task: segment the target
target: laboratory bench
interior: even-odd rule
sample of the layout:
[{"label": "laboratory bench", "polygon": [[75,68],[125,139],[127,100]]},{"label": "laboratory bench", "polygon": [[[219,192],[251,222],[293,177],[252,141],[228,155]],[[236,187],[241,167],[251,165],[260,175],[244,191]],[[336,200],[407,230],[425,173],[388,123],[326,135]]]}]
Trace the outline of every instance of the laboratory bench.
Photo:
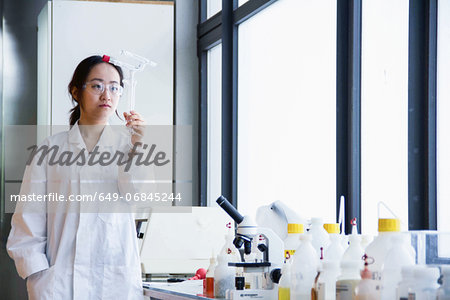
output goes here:
[{"label": "laboratory bench", "polygon": [[193,280],[182,283],[162,283],[158,282],[144,283],[144,296],[148,297],[152,300],[176,300],[199,299],[212,299],[202,295],[203,289],[203,280]]}]

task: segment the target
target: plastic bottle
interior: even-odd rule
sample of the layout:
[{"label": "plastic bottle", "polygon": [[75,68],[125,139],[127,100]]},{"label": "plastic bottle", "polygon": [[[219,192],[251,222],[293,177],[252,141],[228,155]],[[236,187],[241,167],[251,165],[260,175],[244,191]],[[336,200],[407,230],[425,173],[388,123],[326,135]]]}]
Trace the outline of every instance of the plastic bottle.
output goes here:
[{"label": "plastic bottle", "polygon": [[330,240],[331,242],[327,249],[325,250],[324,255],[324,261],[335,261],[339,267],[342,257],[345,251],[343,247],[341,242],[340,235],[336,234],[330,234]]},{"label": "plastic bottle", "polygon": [[414,270],[420,266],[412,265],[406,265],[408,266],[403,266],[401,269],[401,273],[402,279],[399,283],[397,287],[397,300],[408,300],[408,296],[410,292],[413,285],[414,277]]},{"label": "plastic bottle", "polygon": [[305,234],[300,236],[301,242],[293,257],[291,272],[291,299],[311,299],[311,292],[319,264],[319,258],[316,251],[311,243],[312,238],[310,234]]},{"label": "plastic bottle", "polygon": [[343,255],[345,250],[342,245],[341,240],[341,236],[339,233],[339,224],[324,224],[324,228],[326,229],[329,234],[330,241],[330,245],[325,249],[324,254],[324,261],[333,261],[337,262],[339,267]]},{"label": "plastic bottle", "polygon": [[224,253],[228,255],[231,255],[231,262],[241,262],[241,258],[240,254],[238,250],[233,243],[234,237],[235,239],[234,230],[229,223],[229,229],[227,235],[225,235],[225,243],[220,253]]},{"label": "plastic bottle", "polygon": [[323,226],[323,222],[322,218],[312,218],[311,221],[311,226],[308,232],[308,233],[312,235],[312,239],[311,243],[314,248],[315,249],[318,256],[320,257],[321,253],[321,248],[326,249],[329,245],[330,244],[329,237],[327,232],[324,228]]},{"label": "plastic bottle", "polygon": [[211,259],[210,257],[210,264],[207,270],[206,277],[204,280],[203,285],[203,294],[207,297],[213,298],[214,296],[214,273],[216,264],[216,260],[213,252]]},{"label": "plastic bottle", "polygon": [[441,272],[443,276],[443,282],[441,286],[438,291],[438,295],[437,300],[450,300],[450,266],[448,265],[444,266],[441,266]]},{"label": "plastic bottle", "polygon": [[348,235],[342,234],[341,235],[341,244],[344,250],[345,251],[348,247],[349,246],[349,242]]},{"label": "plastic bottle", "polygon": [[356,296],[356,300],[378,300],[379,298],[379,292],[377,288],[376,284],[372,278],[372,274],[368,268],[368,258],[369,257],[365,256],[364,270],[361,271],[361,280],[356,288],[355,292]]},{"label": "plastic bottle", "polygon": [[235,271],[233,267],[229,267],[228,264],[232,258],[231,256],[223,253],[217,256],[218,264],[215,268],[214,275],[214,297],[219,298],[225,298],[226,294],[226,291],[230,289],[234,289],[235,283]]},{"label": "plastic bottle", "polygon": [[361,236],[358,232],[358,224],[356,218],[353,218],[351,222],[352,228],[352,232],[353,233],[348,236],[349,245],[342,256],[342,258],[341,262],[348,261],[355,261],[359,262],[361,271],[363,268],[363,263],[362,258],[364,254],[364,250],[361,246]]},{"label": "plastic bottle", "polygon": [[295,250],[299,247],[300,243],[300,235],[304,233],[304,229],[303,224],[301,224],[289,223],[287,231],[288,231],[288,235],[284,241],[284,247],[285,259],[288,260],[292,257],[295,252]]},{"label": "plastic bottle", "polygon": [[435,300],[437,296],[437,292],[439,287],[437,281],[440,275],[438,268],[421,267],[414,270],[414,277],[413,286],[408,296],[408,299],[419,300]]},{"label": "plastic bottle", "polygon": [[339,234],[340,232],[339,224],[337,223],[327,223],[323,224],[324,229],[326,230],[329,235],[334,234]]},{"label": "plastic bottle", "polygon": [[361,247],[364,249],[366,249],[369,244],[373,241],[373,236],[369,235],[361,235]]},{"label": "plastic bottle", "polygon": [[281,300],[290,300],[291,279],[291,264],[292,260],[286,260],[284,264],[281,272],[281,276],[278,287],[278,299]]},{"label": "plastic bottle", "polygon": [[353,300],[356,296],[355,291],[361,279],[360,275],[361,263],[355,260],[349,260],[347,261],[342,261],[341,265],[341,269],[342,273],[337,279],[336,286],[336,300]]},{"label": "plastic bottle", "polygon": [[353,234],[349,235],[349,246],[345,251],[342,257],[342,258],[341,262],[350,261],[356,261],[359,263],[360,269],[361,271],[363,268],[363,263],[362,258],[364,255],[364,250],[361,246],[361,236],[357,234]]},{"label": "plastic bottle", "polygon": [[322,271],[319,276],[318,281],[318,300],[335,300],[336,296],[336,280],[340,273],[340,268],[338,262],[333,260],[327,261],[322,261]]},{"label": "plastic bottle", "polygon": [[[391,245],[391,237],[396,233],[400,231],[400,219],[378,219],[378,236],[374,238],[373,242],[369,244],[365,250],[366,255],[374,259],[374,263],[369,266],[371,272],[374,279],[380,281],[381,279],[381,271],[385,256],[389,250]],[[377,284],[380,285],[380,283]]]},{"label": "plastic bottle", "polygon": [[401,280],[401,269],[403,266],[414,265],[414,259],[411,255],[406,246],[405,241],[406,236],[399,233],[392,237],[392,245],[386,255],[384,259],[384,263],[382,267],[381,286],[381,300],[390,300],[395,299],[396,295],[397,286]]}]

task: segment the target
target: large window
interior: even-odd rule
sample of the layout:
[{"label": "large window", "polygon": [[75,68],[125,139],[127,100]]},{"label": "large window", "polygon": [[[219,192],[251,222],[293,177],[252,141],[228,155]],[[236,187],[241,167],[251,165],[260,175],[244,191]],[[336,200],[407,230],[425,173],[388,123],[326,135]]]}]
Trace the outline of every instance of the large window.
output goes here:
[{"label": "large window", "polygon": [[[202,195],[208,194],[208,203],[216,197],[219,191],[229,197],[243,214],[253,214],[257,207],[281,200],[305,217],[322,216],[328,223],[336,219],[336,200],[342,193],[346,198],[346,218],[359,217],[363,234],[377,234],[378,202],[383,201],[389,209],[381,208],[380,217],[400,217],[403,229],[433,229],[438,221],[438,229],[450,231],[450,222],[445,214],[450,208],[450,189],[447,183],[450,179],[450,123],[446,118],[450,113],[450,67],[450,43],[447,38],[450,34],[450,22],[446,16],[450,8],[450,1],[367,0],[349,1],[321,0],[253,0],[223,1],[201,0],[203,10],[209,5],[208,11],[201,13],[210,17],[222,8],[222,15],[210,18],[199,25],[199,50],[204,58],[208,55],[208,73],[223,62],[222,78],[210,75],[202,77],[202,108],[202,139],[202,158],[208,153],[208,166],[202,165]],[[434,88],[435,70],[435,49],[436,1],[439,8],[437,52],[437,92]],[[206,58],[199,67],[206,74]],[[218,48],[210,49],[221,42],[221,62]],[[221,178],[212,174],[216,171],[221,172]],[[221,96],[221,106],[215,101]]]},{"label": "large window", "polygon": [[222,5],[222,0],[207,0],[207,18],[209,18],[217,13],[221,11]]},{"label": "large window", "polygon": [[335,221],[336,177],[336,1],[330,0],[307,1],[303,0],[279,0],[240,25],[238,33],[238,68],[239,72],[238,91],[238,207],[241,212],[253,214],[257,207],[279,200],[285,203],[305,217],[322,216],[328,222]]},{"label": "large window", "polygon": [[[377,230],[377,203],[382,200],[401,220],[403,225],[402,229],[407,231],[408,216],[408,66],[408,0],[362,0],[362,57],[361,80],[361,215],[363,233],[376,234]],[[392,217],[387,210],[382,210],[382,217]]]},{"label": "large window", "polygon": [[207,58],[207,107],[208,111],[207,118],[208,129],[207,132],[208,149],[207,154],[207,193],[208,197],[207,202],[209,207],[221,194],[221,175],[222,171],[221,162],[222,153],[221,149],[222,145],[222,138],[221,129],[222,119],[221,96],[222,87],[221,86],[221,67],[222,63],[221,58],[222,57],[221,44],[220,44],[208,51]]}]

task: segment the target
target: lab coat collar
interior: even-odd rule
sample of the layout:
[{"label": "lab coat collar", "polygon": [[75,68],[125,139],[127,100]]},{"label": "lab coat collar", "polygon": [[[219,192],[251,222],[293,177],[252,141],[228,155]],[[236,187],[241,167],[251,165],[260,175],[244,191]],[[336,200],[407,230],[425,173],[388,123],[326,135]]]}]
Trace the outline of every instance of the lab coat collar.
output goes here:
[{"label": "lab coat collar", "polygon": [[[102,146],[106,147],[115,145],[116,140],[116,136],[111,128],[109,123],[107,123],[104,129],[101,134],[101,135],[97,144],[97,146]],[[85,143],[81,135],[80,129],[77,121],[72,127],[69,131],[68,135],[69,143],[74,144],[78,144],[81,148],[85,147]]]}]

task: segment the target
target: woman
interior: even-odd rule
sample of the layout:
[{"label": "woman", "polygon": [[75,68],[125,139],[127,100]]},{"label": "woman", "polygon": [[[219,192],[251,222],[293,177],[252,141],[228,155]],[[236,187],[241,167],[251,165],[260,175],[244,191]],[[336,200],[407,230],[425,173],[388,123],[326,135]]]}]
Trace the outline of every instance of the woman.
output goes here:
[{"label": "woman", "polygon": [[[18,204],[11,222],[12,226],[7,245],[8,254],[14,259],[19,275],[27,281],[29,299],[47,300],[88,299],[142,299],[143,295],[142,289],[139,256],[134,221],[131,213],[110,213],[99,210],[97,206],[82,201],[66,202]],[[67,199],[71,196],[82,196],[102,192],[104,196],[114,193],[121,194],[132,191],[133,187],[130,172],[126,172],[117,164],[100,165],[87,163],[87,158],[95,152],[115,151],[119,150],[132,156],[143,133],[144,120],[139,114],[133,111],[124,114],[127,126],[135,129],[130,142],[130,135],[115,133],[108,124],[108,120],[116,111],[123,85],[123,76],[120,68],[102,60],[101,56],[91,56],[82,61],[77,67],[69,86],[69,92],[76,105],[71,111],[70,121],[71,129],[67,132],[60,133],[47,138],[42,144],[49,147],[58,146],[58,153],[87,154],[82,162],[68,165],[50,164],[48,154],[43,164],[39,164],[38,156],[34,157],[32,162],[26,168],[21,188],[21,195],[57,193]],[[33,206],[39,206],[41,210],[26,210]]]}]

